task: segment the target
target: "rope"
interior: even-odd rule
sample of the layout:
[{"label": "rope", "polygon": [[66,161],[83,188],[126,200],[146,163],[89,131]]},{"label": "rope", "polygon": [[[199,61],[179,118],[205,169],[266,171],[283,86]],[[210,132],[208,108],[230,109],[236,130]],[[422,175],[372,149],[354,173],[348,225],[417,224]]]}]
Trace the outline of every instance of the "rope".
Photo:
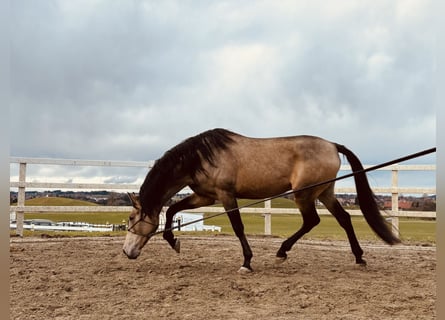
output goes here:
[{"label": "rope", "polygon": [[271,200],[289,195],[295,193],[300,192],[316,187],[333,182],[351,177],[355,175],[372,171],[385,167],[426,155],[432,153],[436,152],[436,147],[428,149],[415,153],[393,160],[350,173],[345,175],[328,180],[324,181],[297,189],[290,190],[280,194],[249,203],[239,207],[231,209],[205,217],[183,224],[160,231],[155,232],[153,235],[159,234],[168,231],[172,231],[192,224],[210,219],[225,214],[238,210],[249,207]]}]

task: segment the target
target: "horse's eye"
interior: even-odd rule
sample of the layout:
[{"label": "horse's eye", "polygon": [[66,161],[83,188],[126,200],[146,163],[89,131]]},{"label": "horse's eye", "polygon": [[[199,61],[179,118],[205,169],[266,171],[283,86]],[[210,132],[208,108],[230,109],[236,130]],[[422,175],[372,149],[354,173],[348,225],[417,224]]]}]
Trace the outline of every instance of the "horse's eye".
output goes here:
[{"label": "horse's eye", "polygon": [[129,216],[129,221],[133,221],[134,220],[134,216]]}]

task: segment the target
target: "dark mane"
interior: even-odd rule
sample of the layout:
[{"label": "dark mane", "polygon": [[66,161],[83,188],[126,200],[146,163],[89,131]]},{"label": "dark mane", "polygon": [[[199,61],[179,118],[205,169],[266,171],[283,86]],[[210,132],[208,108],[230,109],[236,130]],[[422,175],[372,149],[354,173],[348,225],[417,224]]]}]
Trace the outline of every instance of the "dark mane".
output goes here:
[{"label": "dark mane", "polygon": [[[162,157],[156,161],[153,167],[148,173],[140,189],[140,197],[142,208],[148,209],[161,201],[166,190],[166,183],[170,182],[174,179],[181,177],[185,175],[189,175],[193,178],[198,173],[204,172],[203,163],[208,163],[214,166],[214,158],[217,151],[223,150],[227,149],[228,145],[233,141],[232,136],[236,134],[224,129],[213,129],[189,138],[164,153]],[[143,210],[146,214],[152,210]]]}]

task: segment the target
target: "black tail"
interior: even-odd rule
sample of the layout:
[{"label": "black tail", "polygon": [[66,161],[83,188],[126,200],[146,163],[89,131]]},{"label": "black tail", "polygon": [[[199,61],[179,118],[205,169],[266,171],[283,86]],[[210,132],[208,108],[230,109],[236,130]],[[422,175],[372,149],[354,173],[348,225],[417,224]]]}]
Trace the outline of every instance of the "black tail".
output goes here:
[{"label": "black tail", "polygon": [[[360,208],[367,222],[374,232],[383,240],[387,243],[392,245],[401,242],[390,230],[379,210],[372,191],[369,185],[365,171],[354,175],[355,182],[357,191],[357,195]],[[362,171],[364,169],[360,161],[355,154],[344,146],[336,144],[338,152],[344,154],[351,166],[353,172]]]}]

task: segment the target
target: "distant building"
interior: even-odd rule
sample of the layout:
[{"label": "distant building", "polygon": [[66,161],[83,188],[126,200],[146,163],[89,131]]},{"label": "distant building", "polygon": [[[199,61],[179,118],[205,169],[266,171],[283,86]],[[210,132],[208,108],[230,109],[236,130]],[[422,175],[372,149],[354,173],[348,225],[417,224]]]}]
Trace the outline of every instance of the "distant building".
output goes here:
[{"label": "distant building", "polygon": [[[398,209],[402,211],[407,210],[412,210],[413,208],[413,201],[405,199],[400,199],[398,202]],[[392,201],[390,200],[386,200],[384,203],[384,208],[385,210],[389,210],[392,209]]]},{"label": "distant building", "polygon": [[[203,219],[203,214],[199,213],[194,213],[178,212],[175,216],[173,222],[173,226],[172,226],[175,230],[182,231],[214,231],[221,232],[222,227],[213,225],[205,225]],[[162,231],[165,227],[165,223],[166,219],[164,210],[162,211],[160,217],[160,225],[159,227]]]}]

